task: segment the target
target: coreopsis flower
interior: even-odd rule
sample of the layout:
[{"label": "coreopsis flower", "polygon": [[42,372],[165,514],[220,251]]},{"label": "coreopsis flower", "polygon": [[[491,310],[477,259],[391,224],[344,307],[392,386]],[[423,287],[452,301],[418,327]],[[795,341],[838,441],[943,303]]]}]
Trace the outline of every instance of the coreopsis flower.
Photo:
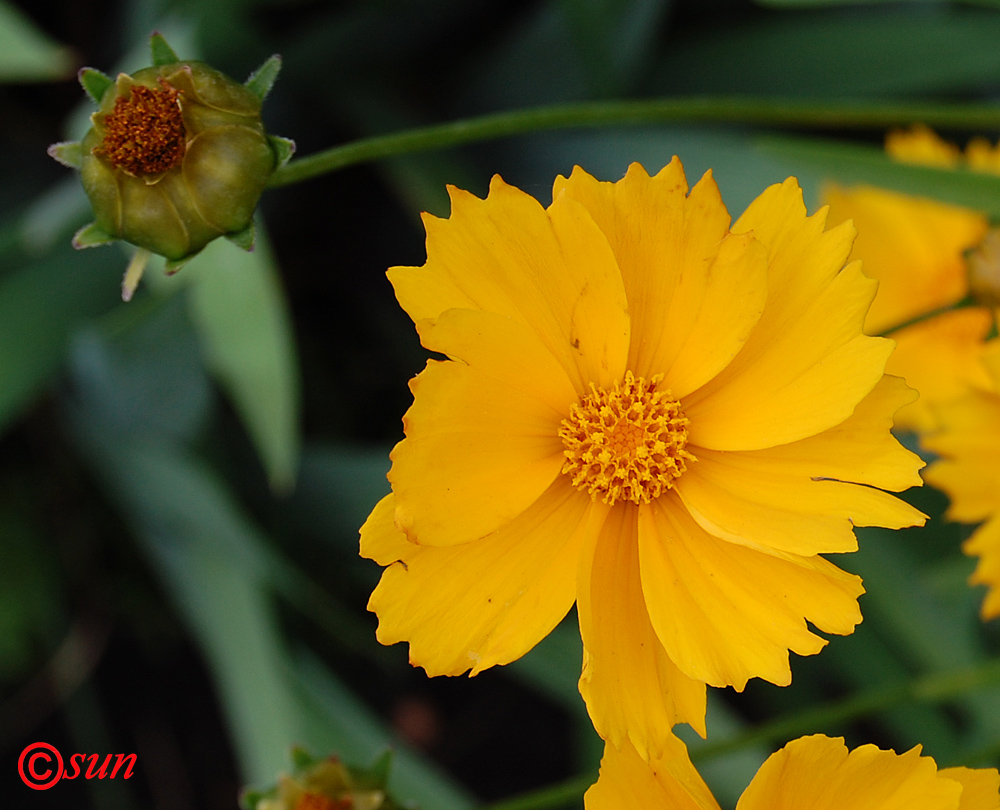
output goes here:
[{"label": "coreopsis flower", "polygon": [[[814,735],[792,741],[765,761],[738,801],[736,810],[997,810],[1000,806],[1000,774],[994,769],[948,768],[939,770],[931,757],[921,756],[920,745],[901,755],[866,744],[849,751],[843,739]],[[645,762],[628,743],[620,751],[607,744],[598,781],[585,795],[585,810],[622,810],[639,807],[678,810],[720,810],[717,802],[689,760],[685,746],[672,736],[663,756]]]},{"label": "coreopsis flower", "polygon": [[659,754],[666,729],[685,721],[704,734],[705,684],[743,688],[750,677],[790,683],[789,651],[811,656],[828,643],[805,624],[829,633],[849,634],[859,620],[860,582],[819,555],[856,550],[855,525],[901,527],[923,522],[921,513],[877,488],[900,490],[919,483],[919,460],[891,437],[892,412],[916,396],[901,380],[882,375],[892,342],[863,335],[861,325],[876,288],[855,263],[844,266],[855,233],[849,224],[827,231],[824,212],[808,217],[795,179],[767,188],[733,227],[710,172],[690,191],[677,158],[653,178],[635,163],[619,183],[599,182],[581,169],[556,180],[549,208],[495,176],[485,201],[451,187],[452,213],[447,221],[426,215],[427,261],[422,267],[392,267],[388,276],[427,349],[443,354],[411,382],[415,402],[404,417],[405,438],[392,450],[391,494],[379,503],[361,530],[361,553],[387,568],[368,605],[379,617],[378,640],[410,642],[410,660],[432,675],[474,673],[521,657],[576,605],[585,651],[580,688],[598,732],[618,745],[628,737],[643,756]]},{"label": "coreopsis flower", "polygon": [[155,33],[150,41],[154,65],[130,75],[122,73],[115,80],[89,67],[79,73],[82,86],[100,107],[91,117],[92,126],[81,142],[54,143],[48,154],[68,166],[78,169],[96,220],[78,231],[73,240],[74,248],[92,247],[121,239],[140,248],[123,284],[123,298],[130,299],[150,252],[165,256],[167,272],[175,272],[216,237],[224,236],[249,251],[254,243],[253,212],[266,183],[275,168],[290,158],[295,146],[290,140],[267,135],[261,122],[261,106],[280,69],[280,58],[272,57],[242,85],[200,61],[180,61],[161,36]]},{"label": "coreopsis flower", "polygon": [[[862,260],[865,273],[879,281],[879,289],[864,325],[870,335],[884,332],[925,314],[953,306],[974,292],[983,304],[991,304],[988,286],[999,288],[989,274],[994,265],[983,251],[991,242],[988,219],[982,213],[954,205],[867,186],[846,189],[832,186],[825,191],[824,200],[829,206],[831,223],[852,219],[859,233],[852,255]],[[897,426],[926,433],[935,427],[934,408],[972,388],[989,388],[989,380],[979,360],[994,319],[987,305],[945,311],[933,318],[890,332],[898,346],[886,365],[887,372],[902,377],[921,393],[918,401],[902,409],[896,416]],[[965,160],[960,150],[921,126],[911,131],[889,133],[886,145],[888,153],[898,161],[953,168]],[[989,162],[989,146],[984,142],[970,146],[969,164],[978,169]]]},{"label": "coreopsis flower", "polygon": [[985,585],[988,591],[981,607],[981,618],[990,619],[1000,616],[1000,344],[993,340],[983,358],[983,363],[993,382],[993,389],[969,391],[964,396],[938,406],[939,431],[921,439],[922,445],[940,458],[926,469],[924,476],[928,483],[945,492],[951,498],[946,518],[967,523],[982,523],[962,546],[966,554],[980,558],[969,583]]}]

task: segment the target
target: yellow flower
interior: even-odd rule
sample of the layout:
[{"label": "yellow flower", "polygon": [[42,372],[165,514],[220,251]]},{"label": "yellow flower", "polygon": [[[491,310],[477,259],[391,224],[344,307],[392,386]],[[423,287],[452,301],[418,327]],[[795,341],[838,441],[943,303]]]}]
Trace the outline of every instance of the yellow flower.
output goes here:
[{"label": "yellow flower", "polygon": [[1000,393],[1000,344],[993,340],[982,360],[993,381],[993,391],[976,390],[937,408],[941,431],[921,439],[923,447],[941,457],[925,471],[925,481],[948,494],[951,502],[946,515],[951,520],[970,523],[985,521],[963,545],[964,553],[981,558],[969,583],[986,585],[989,589],[981,608],[982,619],[1000,617]]},{"label": "yellow flower", "polygon": [[824,212],[808,217],[795,179],[768,188],[733,227],[710,172],[690,192],[677,158],[652,179],[635,163],[619,183],[599,182],[580,169],[556,180],[549,208],[495,177],[485,201],[452,187],[450,219],[425,216],[428,260],[424,266],[391,268],[388,276],[427,349],[443,354],[410,383],[415,401],[404,418],[405,439],[392,451],[391,490],[361,529],[361,554],[387,567],[370,601],[382,643],[410,642],[410,661],[434,675],[476,672],[520,658],[577,605],[585,652],[580,688],[599,734],[619,744],[628,737],[643,756],[659,754],[667,728],[685,721],[704,734],[705,684],[743,688],[750,677],[790,683],[789,654],[814,655],[826,644],[805,622],[829,633],[849,634],[860,619],[857,603],[862,583],[818,555],[856,550],[855,525],[900,527],[923,522],[923,515],[884,491],[918,485],[920,461],[890,436],[892,413],[915,396],[899,379],[882,376],[892,341],[864,336],[860,328],[876,287],[855,264],[844,266],[855,233],[849,224],[826,232]]},{"label": "yellow flower", "polygon": [[[835,224],[851,218],[859,233],[852,255],[863,261],[865,274],[879,281],[879,289],[864,325],[868,334],[877,334],[923,314],[952,305],[969,295],[969,271],[964,254],[984,242],[990,225],[984,214],[961,207],[871,187],[863,186],[849,189],[829,187],[823,195],[830,208],[829,221]],[[897,413],[896,425],[926,433],[935,427],[934,405],[957,397],[971,388],[987,388],[990,383],[979,361],[993,320],[987,307],[971,307],[953,311],[891,333],[898,346],[886,366],[887,373],[900,376],[920,392],[920,399]],[[891,132],[885,145],[890,155],[900,161],[943,167],[957,166],[963,158],[960,151],[923,127],[907,132]],[[976,154],[974,168],[985,166],[993,153],[984,141],[969,149]]]},{"label": "yellow flower", "polygon": [[[932,758],[920,755],[920,745],[901,755],[866,744],[849,752],[843,739],[814,735],[792,741],[765,761],[737,803],[737,810],[995,810],[1000,807],[1000,776],[996,769],[974,769],[956,767],[939,770]],[[646,763],[628,743],[619,751],[607,743],[598,781],[585,795],[585,810],[622,810],[641,807],[677,810],[719,810],[719,805],[691,763],[683,743],[672,737],[663,756]]]}]

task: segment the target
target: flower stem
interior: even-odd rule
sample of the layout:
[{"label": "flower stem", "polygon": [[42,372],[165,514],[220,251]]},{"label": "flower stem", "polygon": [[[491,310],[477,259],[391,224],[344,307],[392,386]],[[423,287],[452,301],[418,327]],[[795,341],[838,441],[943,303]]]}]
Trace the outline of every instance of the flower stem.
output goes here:
[{"label": "flower stem", "polygon": [[596,782],[597,776],[595,772],[576,776],[562,782],[491,804],[483,805],[479,810],[552,810],[552,808],[562,808],[579,801],[588,788]]},{"label": "flower stem", "polygon": [[973,296],[969,295],[953,303],[927,312],[909,319],[884,330],[877,335],[881,337],[887,337],[895,333],[907,328],[931,319],[951,311],[979,305],[979,303]]},{"label": "flower stem", "polygon": [[781,126],[836,128],[873,128],[920,123],[942,128],[992,129],[1000,122],[1000,106],[979,104],[935,104],[829,101],[817,102],[786,99],[731,97],[689,97],[676,98],[570,103],[501,112],[401,132],[365,138],[293,160],[275,171],[268,185],[275,187],[291,184],[360,163],[401,155],[546,130],[665,123],[736,123]]}]

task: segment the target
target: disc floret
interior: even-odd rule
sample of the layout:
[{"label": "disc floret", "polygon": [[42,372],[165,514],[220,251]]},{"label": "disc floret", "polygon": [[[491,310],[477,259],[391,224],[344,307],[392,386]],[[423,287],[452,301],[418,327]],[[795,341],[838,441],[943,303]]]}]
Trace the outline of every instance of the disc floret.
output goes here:
[{"label": "disc floret", "polygon": [[591,383],[591,393],[572,406],[570,416],[562,421],[559,434],[564,446],[565,461],[561,472],[570,476],[574,486],[611,505],[620,500],[647,504],[672,486],[696,457],[687,450],[689,420],[683,413],[679,402],[668,389],[656,390],[663,376],[658,374],[648,381],[627,371],[623,381],[614,383],[610,389],[600,388]]}]

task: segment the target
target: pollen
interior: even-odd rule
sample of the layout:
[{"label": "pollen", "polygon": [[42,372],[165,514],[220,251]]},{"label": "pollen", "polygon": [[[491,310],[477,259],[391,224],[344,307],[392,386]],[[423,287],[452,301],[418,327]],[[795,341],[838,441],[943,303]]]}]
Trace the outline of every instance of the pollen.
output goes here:
[{"label": "pollen", "polygon": [[128,98],[120,96],[116,99],[114,109],[105,118],[103,124],[106,133],[102,142],[94,151],[127,174],[137,176],[162,173],[178,165],[184,156],[186,131],[183,122],[180,101],[181,92],[162,79],[160,89],[133,84]]},{"label": "pollen", "polygon": [[656,390],[663,377],[658,374],[648,381],[627,371],[623,382],[616,382],[611,389],[599,389],[591,383],[591,392],[571,408],[570,416],[562,421],[559,434],[564,446],[565,461],[561,472],[570,475],[574,486],[611,505],[620,500],[637,504],[650,502],[672,486],[696,457],[686,450],[689,421],[681,410],[679,401],[667,390]]},{"label": "pollen", "polygon": [[351,810],[353,803],[349,796],[333,799],[320,794],[308,792],[304,792],[295,806],[294,810]]}]

